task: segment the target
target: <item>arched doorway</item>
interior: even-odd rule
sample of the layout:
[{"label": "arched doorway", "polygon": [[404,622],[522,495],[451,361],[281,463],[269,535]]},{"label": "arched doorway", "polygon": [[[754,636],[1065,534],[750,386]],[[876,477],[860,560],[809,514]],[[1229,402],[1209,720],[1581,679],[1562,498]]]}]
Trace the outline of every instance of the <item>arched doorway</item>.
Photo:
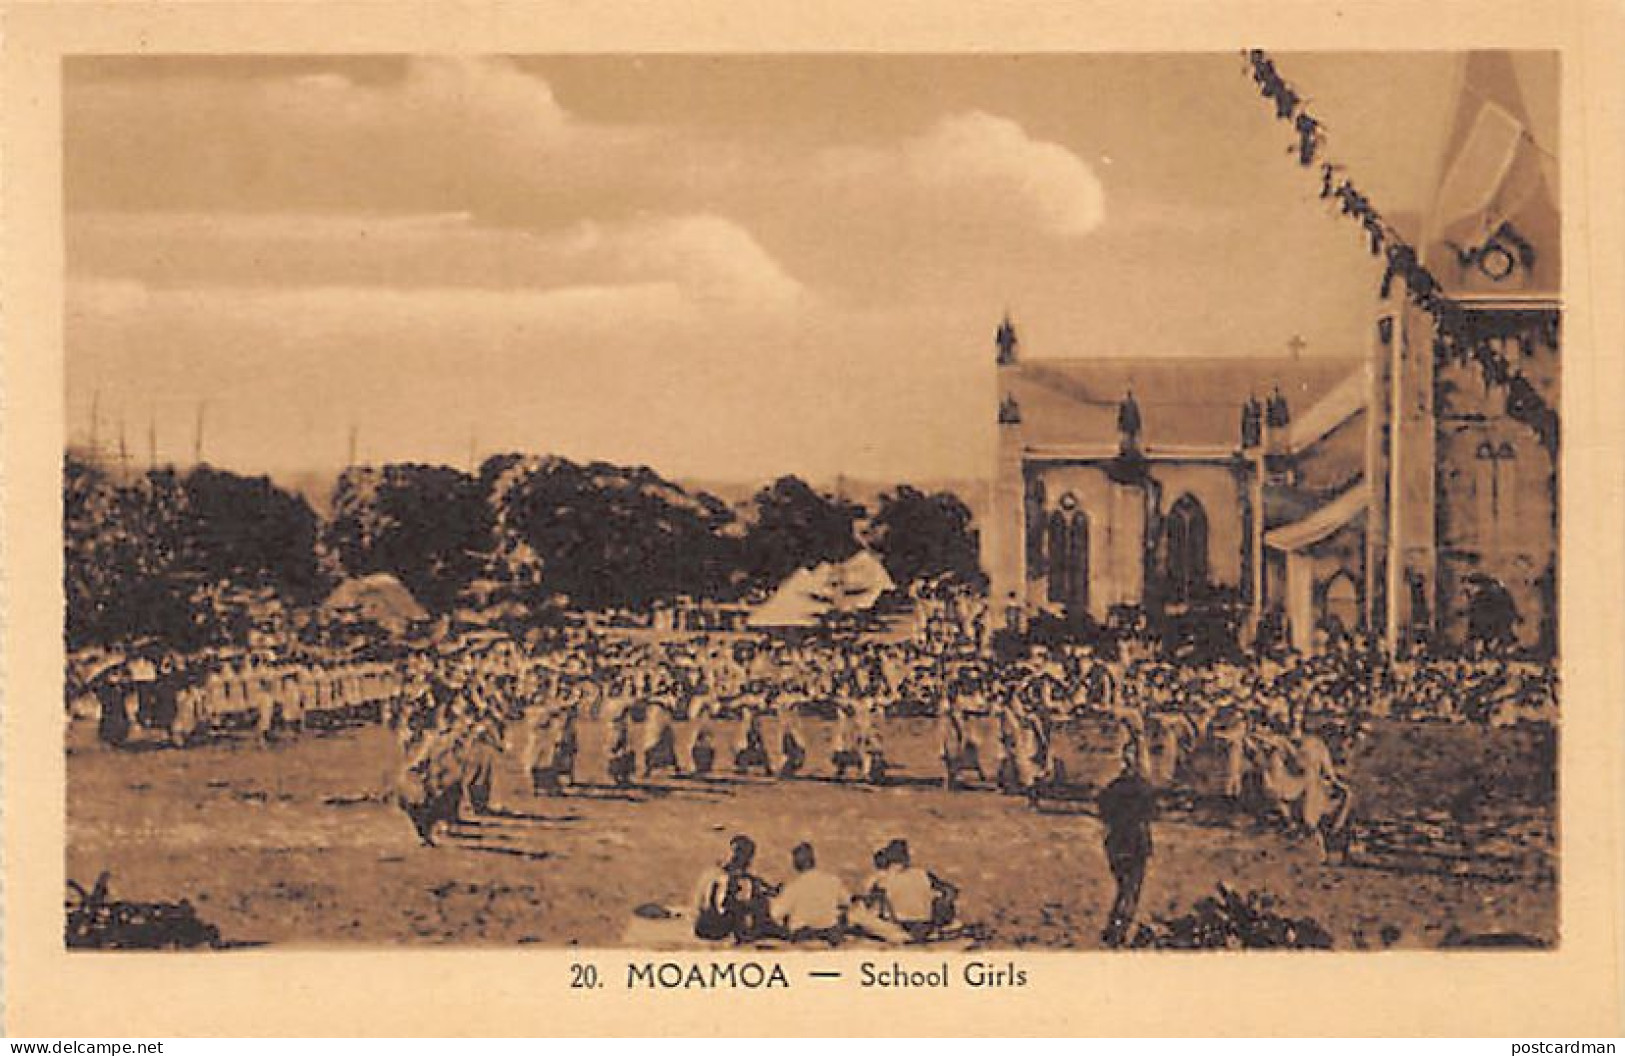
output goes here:
[{"label": "arched doorway", "polygon": [[1208,580],[1208,519],[1200,501],[1188,493],[1183,495],[1174,503],[1165,519],[1163,557],[1163,580],[1169,601],[1186,602],[1197,596]]},{"label": "arched doorway", "polygon": [[1476,573],[1467,579],[1468,599],[1466,609],[1468,642],[1491,652],[1501,652],[1515,647],[1518,643],[1516,628],[1521,618],[1511,592],[1496,578],[1480,573]]},{"label": "arched doorway", "polygon": [[1346,570],[1339,570],[1325,582],[1322,606],[1322,625],[1330,633],[1352,634],[1360,624],[1360,599],[1358,586],[1353,576]]},{"label": "arched doorway", "polygon": [[1048,598],[1051,603],[1063,606],[1072,611],[1085,611],[1088,603],[1089,573],[1089,524],[1087,516],[1076,508],[1075,500],[1069,495],[1062,499],[1062,507],[1050,515],[1047,526],[1048,572]]}]

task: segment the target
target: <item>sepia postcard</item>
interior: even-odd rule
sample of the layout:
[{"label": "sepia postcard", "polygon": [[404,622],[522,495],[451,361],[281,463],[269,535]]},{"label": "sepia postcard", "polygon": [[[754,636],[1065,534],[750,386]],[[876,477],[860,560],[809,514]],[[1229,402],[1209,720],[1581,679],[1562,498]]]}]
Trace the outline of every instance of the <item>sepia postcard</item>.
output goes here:
[{"label": "sepia postcard", "polygon": [[1620,314],[1618,12],[1582,4],[1484,5],[1471,26],[1420,3],[1355,10],[1177,5],[1172,20],[1118,6],[967,5],[572,8],[538,5],[12,5],[5,63],[6,959],[8,1031],[60,1035],[783,1034],[1608,1035],[1622,1030],[1622,499]]}]

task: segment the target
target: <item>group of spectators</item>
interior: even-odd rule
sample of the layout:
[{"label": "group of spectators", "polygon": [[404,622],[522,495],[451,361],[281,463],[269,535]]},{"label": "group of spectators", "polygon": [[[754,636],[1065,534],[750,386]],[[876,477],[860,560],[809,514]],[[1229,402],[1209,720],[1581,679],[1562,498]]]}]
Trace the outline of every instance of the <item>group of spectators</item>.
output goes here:
[{"label": "group of spectators", "polygon": [[836,943],[853,934],[893,943],[932,941],[955,933],[957,922],[957,887],[913,862],[907,841],[897,837],[873,853],[872,870],[853,894],[838,876],[819,867],[814,846],[803,841],[791,851],[791,877],[776,885],[753,872],[757,845],[751,837],[741,834],[731,838],[728,856],[703,874],[696,889],[693,930],[698,939],[746,942],[769,938]]}]

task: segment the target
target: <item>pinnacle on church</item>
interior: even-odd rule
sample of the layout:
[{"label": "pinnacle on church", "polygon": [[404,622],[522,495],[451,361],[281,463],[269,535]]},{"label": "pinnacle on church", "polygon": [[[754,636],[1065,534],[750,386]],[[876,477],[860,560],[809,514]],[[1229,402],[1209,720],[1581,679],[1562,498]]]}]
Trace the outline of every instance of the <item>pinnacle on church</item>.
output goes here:
[{"label": "pinnacle on church", "polygon": [[1130,387],[1119,404],[1118,417],[1118,426],[1121,446],[1124,451],[1137,450],[1143,423],[1139,406]]},{"label": "pinnacle on church", "polygon": [[1267,402],[1265,413],[1267,425],[1272,429],[1282,429],[1290,425],[1291,417],[1288,403],[1278,384],[1273,390]]},{"label": "pinnacle on church", "polygon": [[1249,394],[1241,409],[1241,440],[1243,449],[1255,448],[1261,443],[1264,412],[1263,406],[1253,392]]},{"label": "pinnacle on church", "polygon": [[1019,337],[1007,311],[996,332],[997,363],[1002,366],[1013,364],[1016,360],[1019,348]]}]

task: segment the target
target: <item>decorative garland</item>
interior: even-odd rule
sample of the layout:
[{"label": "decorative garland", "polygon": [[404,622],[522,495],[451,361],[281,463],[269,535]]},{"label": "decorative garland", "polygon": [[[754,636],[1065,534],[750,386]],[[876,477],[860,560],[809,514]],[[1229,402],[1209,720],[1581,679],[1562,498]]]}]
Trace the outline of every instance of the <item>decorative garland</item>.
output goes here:
[{"label": "decorative garland", "polygon": [[[1544,447],[1555,454],[1559,439],[1559,417],[1529,380],[1502,353],[1499,346],[1512,339],[1528,354],[1538,340],[1555,350],[1558,346],[1558,320],[1551,316],[1509,322],[1504,315],[1490,321],[1480,313],[1469,313],[1443,293],[1443,287],[1421,262],[1420,256],[1381,215],[1348,177],[1340,175],[1344,167],[1323,159],[1320,164],[1322,200],[1336,200],[1342,215],[1353,218],[1365,231],[1371,255],[1386,257],[1380,296],[1389,298],[1395,278],[1403,281],[1411,302],[1434,318],[1436,360],[1477,365],[1486,383],[1507,389],[1507,414],[1535,431]],[[1306,169],[1325,153],[1325,126],[1307,111],[1301,95],[1279,74],[1272,59],[1260,48],[1244,52],[1251,74],[1263,97],[1274,102],[1276,119],[1291,122],[1297,138],[1289,149]],[[1467,251],[1455,247],[1460,261],[1478,266],[1493,278],[1504,278],[1516,265],[1533,266],[1535,249],[1506,223],[1481,246]]]}]

